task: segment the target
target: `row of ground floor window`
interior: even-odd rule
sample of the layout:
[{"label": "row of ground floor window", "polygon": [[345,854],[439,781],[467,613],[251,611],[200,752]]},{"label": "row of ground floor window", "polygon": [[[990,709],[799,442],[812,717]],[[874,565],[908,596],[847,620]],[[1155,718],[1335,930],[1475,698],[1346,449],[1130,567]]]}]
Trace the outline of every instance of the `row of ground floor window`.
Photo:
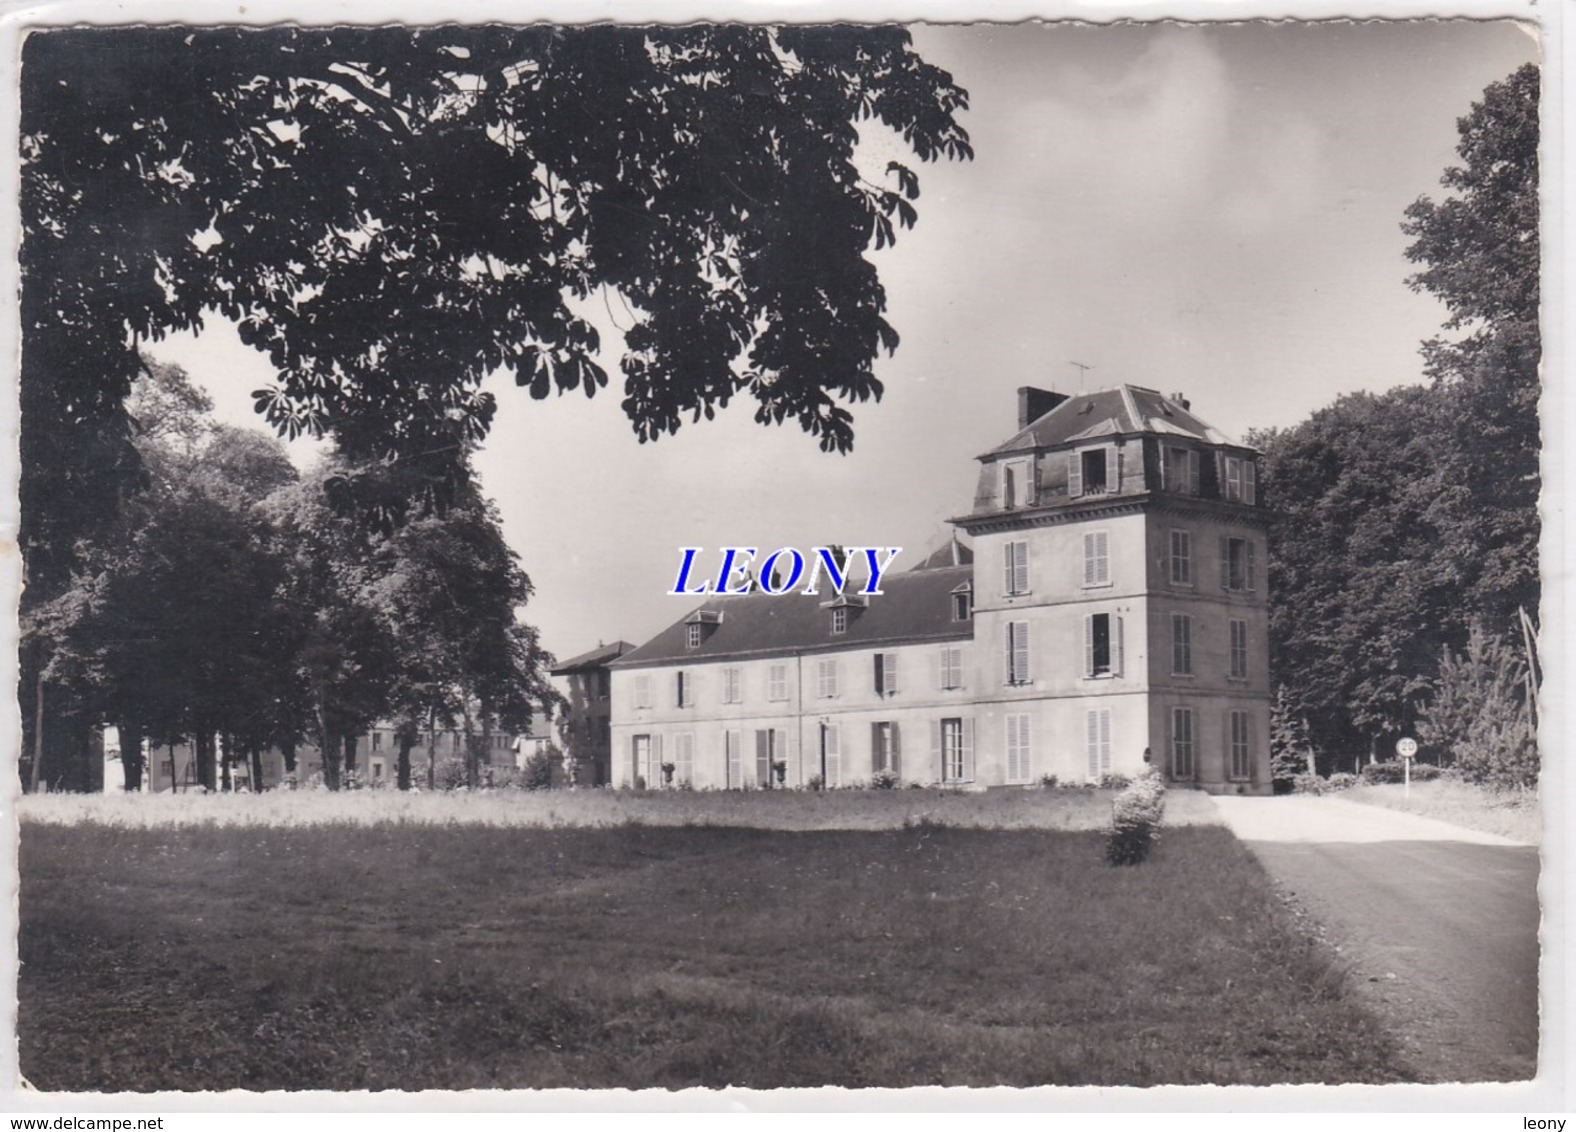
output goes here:
[{"label": "row of ground floor window", "polygon": [[1051,776],[1062,782],[1094,781],[1111,774],[1132,775],[1153,764],[1172,780],[1232,791],[1269,792],[1268,713],[1258,702],[1154,705],[1137,696],[1128,701],[1074,708],[1007,702],[885,717],[870,711],[827,716],[635,722],[614,726],[613,784],[640,788],[763,789],[824,785],[830,787],[865,785],[892,776],[906,783],[983,787],[1036,784]]}]

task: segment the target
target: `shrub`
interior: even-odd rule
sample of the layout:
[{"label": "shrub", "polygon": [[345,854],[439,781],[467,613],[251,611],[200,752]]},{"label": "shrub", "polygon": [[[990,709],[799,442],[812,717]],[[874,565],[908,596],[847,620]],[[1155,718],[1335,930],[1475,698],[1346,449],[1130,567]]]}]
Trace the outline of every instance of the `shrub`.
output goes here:
[{"label": "shrub", "polygon": [[901,784],[899,776],[893,771],[889,769],[883,769],[873,772],[870,781],[870,787],[874,789],[889,790],[898,788]]},{"label": "shrub", "polygon": [[1448,752],[1467,781],[1501,789],[1525,789],[1537,785],[1540,766],[1532,716],[1527,699],[1528,677],[1526,663],[1513,647],[1474,624],[1464,654],[1458,656],[1446,647],[1431,701],[1425,705],[1418,722],[1418,738],[1431,750]]},{"label": "shrub", "polygon": [[824,782],[821,774],[813,774],[807,781],[806,785],[809,790],[814,791],[821,791],[824,787]]},{"label": "shrub", "polygon": [[1044,774],[1040,780],[1040,785],[1043,789],[1052,790],[1057,789],[1059,780],[1057,776],[1053,774]]},{"label": "shrub", "polygon": [[1158,839],[1158,827],[1163,817],[1165,784],[1158,772],[1151,769],[1141,775],[1118,794],[1113,804],[1112,824],[1106,847],[1106,860],[1113,865],[1123,866],[1140,864],[1146,859],[1154,841]]},{"label": "shrub", "polygon": [[[1361,779],[1364,784],[1398,784],[1406,782],[1406,771],[1403,763],[1399,760],[1390,762],[1372,763],[1364,767],[1361,773]],[[1442,773],[1439,767],[1433,765],[1414,762],[1411,771],[1411,782],[1423,782],[1438,779]]]},{"label": "shrub", "polygon": [[1108,773],[1100,777],[1098,785],[1099,789],[1111,789],[1122,790],[1131,785],[1132,781],[1127,775]]},{"label": "shrub", "polygon": [[519,774],[519,785],[527,790],[542,790],[552,787],[552,766],[555,755],[550,751],[537,751],[528,757]]},{"label": "shrub", "polygon": [[1331,775],[1325,781],[1326,790],[1332,792],[1342,790],[1360,784],[1361,780],[1358,775],[1345,772],[1338,772]]}]

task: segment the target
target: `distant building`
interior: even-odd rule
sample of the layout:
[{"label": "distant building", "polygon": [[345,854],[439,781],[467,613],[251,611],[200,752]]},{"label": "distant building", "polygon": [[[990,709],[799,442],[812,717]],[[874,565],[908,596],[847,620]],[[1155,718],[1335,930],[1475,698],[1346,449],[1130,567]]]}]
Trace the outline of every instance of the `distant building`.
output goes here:
[{"label": "distant building", "polygon": [[972,538],[972,560],[956,540],[905,573],[885,576],[882,595],[714,596],[647,643],[611,662],[612,782],[734,788],[859,783],[887,770],[908,781],[975,787],[1033,784],[1046,775],[1074,782],[1140,771],[1147,757],[1172,780],[1219,792],[1269,793],[1269,687],[1263,515],[1257,500],[1256,452],[1230,441],[1192,414],[1188,401],[1130,385],[1071,397],[1030,388],[1019,390],[1018,428],[1011,438],[982,456],[974,508],[951,523]]},{"label": "distant building", "polygon": [[552,675],[564,678],[567,684],[568,705],[561,718],[562,740],[576,772],[576,785],[607,785],[612,781],[611,760],[611,683],[610,664],[636,647],[620,639],[574,657],[551,669]]}]

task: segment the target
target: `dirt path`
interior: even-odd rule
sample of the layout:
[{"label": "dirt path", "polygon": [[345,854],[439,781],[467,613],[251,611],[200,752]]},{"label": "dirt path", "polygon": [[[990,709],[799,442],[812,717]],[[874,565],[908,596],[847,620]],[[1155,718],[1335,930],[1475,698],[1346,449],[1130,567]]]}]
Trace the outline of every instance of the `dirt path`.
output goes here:
[{"label": "dirt path", "polygon": [[1353,987],[1390,1023],[1405,1057],[1426,1082],[1526,1080],[1536,1073],[1538,1038],[1538,850],[1507,839],[1408,814],[1330,798],[1295,797],[1216,799],[1226,821],[1275,878],[1326,931],[1350,966]]}]

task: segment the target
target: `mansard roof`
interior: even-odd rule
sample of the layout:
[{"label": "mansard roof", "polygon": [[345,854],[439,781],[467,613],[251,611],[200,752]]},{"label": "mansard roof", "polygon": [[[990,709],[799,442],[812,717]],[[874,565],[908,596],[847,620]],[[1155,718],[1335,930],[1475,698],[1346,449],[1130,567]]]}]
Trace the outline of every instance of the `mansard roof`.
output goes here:
[{"label": "mansard roof", "polygon": [[[852,609],[844,633],[832,634],[829,606],[839,595],[825,590],[810,596],[797,591],[776,596],[762,593],[711,597],[641,646],[612,663],[615,668],[866,648],[879,645],[965,639],[972,635],[972,621],[952,621],[952,590],[972,578],[973,565],[924,568],[882,576],[882,593],[868,596],[868,608]],[[687,625],[697,612],[720,612],[721,619],[695,648],[688,647]]]},{"label": "mansard roof", "polygon": [[560,663],[550,670],[552,675],[564,675],[605,665],[634,650],[637,646],[622,640],[618,640],[610,644],[602,645]]},{"label": "mansard roof", "polygon": [[1187,437],[1213,445],[1235,445],[1232,440],[1193,414],[1180,400],[1139,386],[1123,385],[1114,388],[1073,395],[1029,424],[1004,443],[984,454],[981,459],[1004,453],[1069,446],[1083,440],[1109,436],[1157,435]]}]

